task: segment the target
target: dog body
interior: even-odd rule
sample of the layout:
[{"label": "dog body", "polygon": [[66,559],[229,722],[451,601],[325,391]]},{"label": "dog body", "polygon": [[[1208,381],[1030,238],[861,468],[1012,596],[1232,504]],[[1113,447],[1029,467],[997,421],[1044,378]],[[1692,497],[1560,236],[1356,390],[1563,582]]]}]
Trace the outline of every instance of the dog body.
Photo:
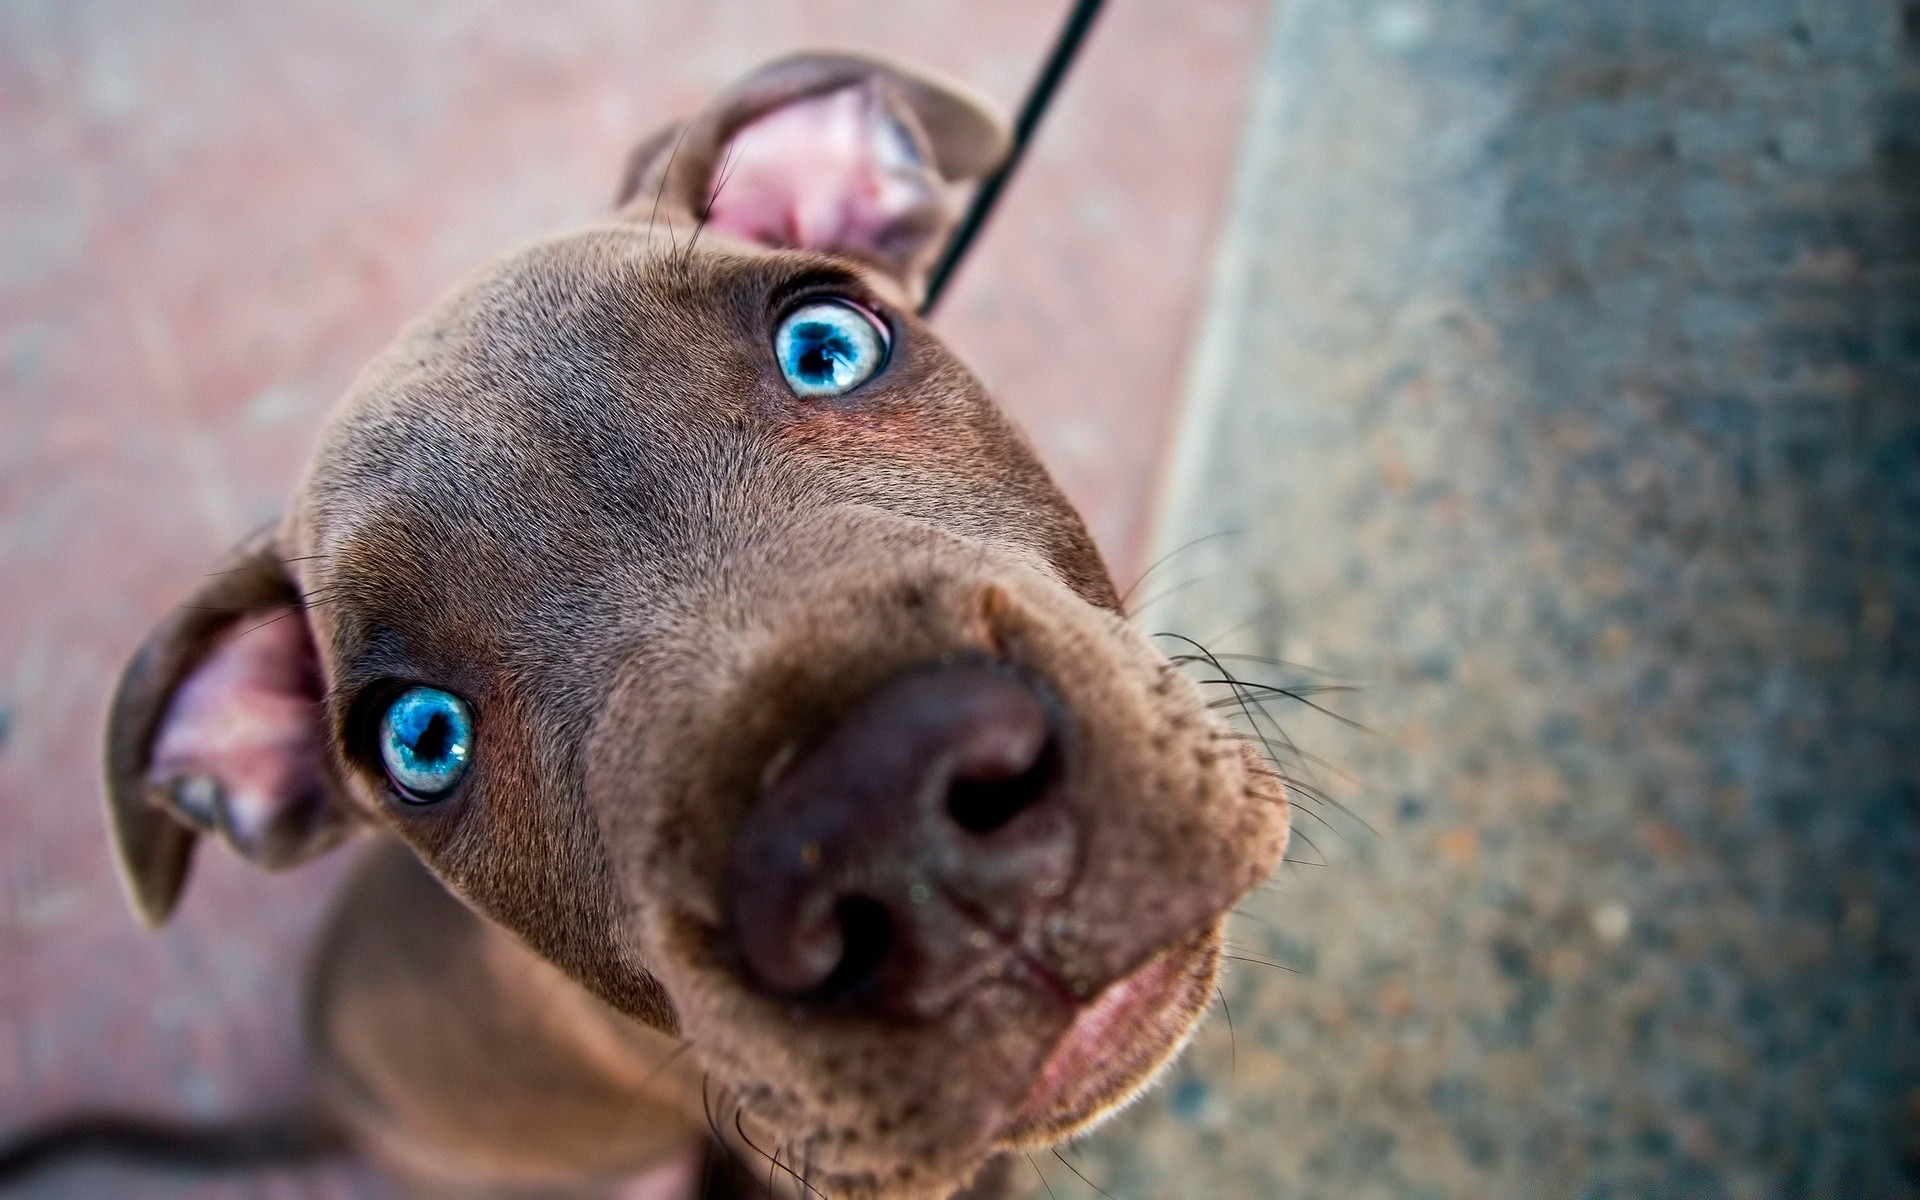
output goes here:
[{"label": "dog body", "polygon": [[1194,687],[1130,625],[1084,527],[1018,433],[911,310],[951,217],[947,190],[998,162],[1005,138],[985,110],[952,87],[871,59],[815,54],[772,65],[635,153],[616,219],[500,259],[450,294],[366,369],[330,423],[291,511],[155,631],[122,678],[108,734],[108,780],[116,841],[138,909],[163,921],[203,834],[270,869],[306,860],[357,833],[374,838],[317,950],[310,998],[320,1103],[329,1121],[424,1195],[683,1198],[695,1190],[709,1137],[764,1169],[757,1188],[850,1197],[944,1197],[967,1185],[995,1155],[1083,1131],[1137,1092],[1181,1047],[1211,997],[1225,911],[1274,867],[1287,841],[1287,796],[1247,742],[1215,719]]}]

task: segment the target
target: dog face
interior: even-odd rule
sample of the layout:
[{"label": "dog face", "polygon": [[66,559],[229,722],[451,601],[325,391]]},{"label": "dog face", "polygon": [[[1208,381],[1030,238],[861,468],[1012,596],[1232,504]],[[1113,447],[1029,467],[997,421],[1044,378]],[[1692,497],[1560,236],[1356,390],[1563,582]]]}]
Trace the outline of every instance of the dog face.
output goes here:
[{"label": "dog face", "polygon": [[424,316],[362,374],[331,423],[291,512],[155,633],[123,678],[109,733],[109,780],[117,840],[138,908],[164,920],[203,832],[270,868],[306,859],[367,826],[404,840],[449,887],[612,1005],[691,1042],[725,1115],[839,1196],[945,1195],[996,1151],[1070,1136],[1120,1105],[1178,1050],[1211,996],[1224,910],[1272,869],[1287,840],[1285,793],[1172,666],[1130,626],[1085,529],[1017,432],[910,307],[947,223],[944,182],[980,174],[1002,151],[997,127],[955,91],[875,62],[819,56],[776,64],[635,156],[620,222],[546,242],[488,267]]}]

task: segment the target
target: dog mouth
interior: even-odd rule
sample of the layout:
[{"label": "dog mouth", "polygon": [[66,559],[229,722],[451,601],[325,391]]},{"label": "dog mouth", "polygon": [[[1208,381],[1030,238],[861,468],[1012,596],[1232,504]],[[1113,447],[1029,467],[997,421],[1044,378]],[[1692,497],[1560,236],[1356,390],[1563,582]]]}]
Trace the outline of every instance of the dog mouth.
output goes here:
[{"label": "dog mouth", "polygon": [[1176,1056],[1197,1026],[1218,967],[1218,944],[1212,930],[1161,951],[1135,970],[1111,984],[1080,1009],[1045,1060],[1009,1122],[1004,1137],[1010,1144],[1055,1140],[1085,1130],[1134,1100]]}]

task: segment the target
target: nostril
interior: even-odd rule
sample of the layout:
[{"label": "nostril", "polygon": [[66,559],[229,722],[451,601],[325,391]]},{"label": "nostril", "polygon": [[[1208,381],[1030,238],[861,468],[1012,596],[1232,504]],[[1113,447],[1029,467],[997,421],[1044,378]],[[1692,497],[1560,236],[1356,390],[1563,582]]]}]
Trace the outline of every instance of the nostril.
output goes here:
[{"label": "nostril", "polygon": [[1036,906],[1060,894],[1077,854],[1077,820],[1067,800],[1073,769],[1071,735],[1046,684],[1004,664],[963,658],[908,669],[847,708],[816,741],[767,772],[736,833],[729,868],[728,922],[747,983],[791,1002],[925,1015],[951,995],[989,955],[976,939],[987,931],[1024,929]]},{"label": "nostril", "polygon": [[831,973],[816,991],[822,1000],[842,998],[858,990],[875,976],[892,949],[895,939],[894,922],[883,905],[867,897],[854,896],[841,899],[834,909],[842,935],[841,957]]},{"label": "nostril", "polygon": [[946,810],[950,818],[964,830],[977,835],[985,835],[1000,829],[1041,798],[1053,785],[1059,772],[1058,743],[1050,736],[1026,768],[1011,776],[981,768],[956,776],[950,783],[946,801]]}]

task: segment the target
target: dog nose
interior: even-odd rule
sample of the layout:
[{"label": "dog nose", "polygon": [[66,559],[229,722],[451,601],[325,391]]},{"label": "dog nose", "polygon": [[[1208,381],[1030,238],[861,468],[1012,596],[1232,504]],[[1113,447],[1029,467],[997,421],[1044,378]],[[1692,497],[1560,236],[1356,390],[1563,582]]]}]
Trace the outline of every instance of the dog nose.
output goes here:
[{"label": "dog nose", "polygon": [[1061,736],[1040,687],[997,661],[968,660],[921,667],[895,677],[861,700],[815,745],[765,786],[737,834],[732,853],[730,920],[749,975],[762,989],[784,997],[870,1008],[901,1016],[927,1016],[942,1010],[966,989],[1011,965],[1020,935],[1066,887],[1075,866],[1079,831],[1064,801]]}]

